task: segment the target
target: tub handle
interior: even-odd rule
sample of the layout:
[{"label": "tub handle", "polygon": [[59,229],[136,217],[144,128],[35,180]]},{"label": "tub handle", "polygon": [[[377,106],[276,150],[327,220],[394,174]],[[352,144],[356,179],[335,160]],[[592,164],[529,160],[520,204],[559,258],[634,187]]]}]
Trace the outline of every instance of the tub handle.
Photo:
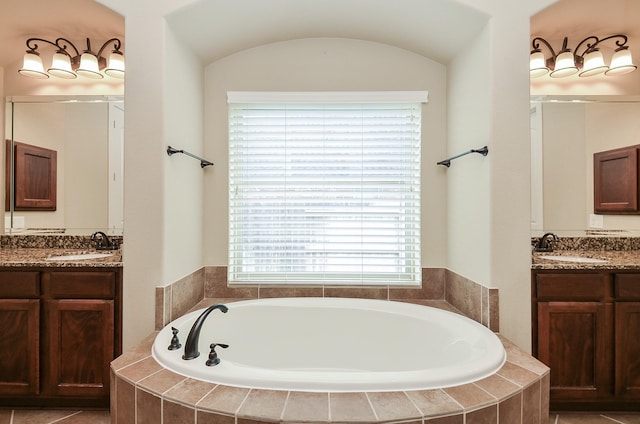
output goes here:
[{"label": "tub handle", "polygon": [[216,351],[215,353],[215,348],[218,346],[225,349],[229,347],[229,345],[220,343],[213,343],[209,346],[211,350],[209,354],[209,358],[206,362],[207,367],[208,366],[214,366],[220,363],[220,359],[218,357]]},{"label": "tub handle", "polygon": [[178,349],[182,346],[177,335],[180,331],[174,327],[171,327],[172,331],[172,337],[170,343],[168,347],[169,350],[174,350]]}]

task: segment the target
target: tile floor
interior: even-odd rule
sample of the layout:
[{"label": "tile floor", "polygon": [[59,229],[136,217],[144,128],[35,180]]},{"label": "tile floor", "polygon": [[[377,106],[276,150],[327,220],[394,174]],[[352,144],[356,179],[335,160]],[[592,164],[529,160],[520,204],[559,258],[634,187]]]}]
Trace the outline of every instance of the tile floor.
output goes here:
[{"label": "tile floor", "polygon": [[110,418],[109,411],[105,410],[84,411],[70,410],[0,410],[0,424],[94,424],[110,424]]},{"label": "tile floor", "polygon": [[[0,424],[88,424],[110,424],[110,417],[108,411],[42,410],[0,410]],[[592,414],[550,413],[548,424],[640,424],[640,413],[616,413]]]},{"label": "tile floor", "polygon": [[549,424],[640,424],[640,412],[635,413],[614,413],[592,414],[551,413],[549,419]]}]

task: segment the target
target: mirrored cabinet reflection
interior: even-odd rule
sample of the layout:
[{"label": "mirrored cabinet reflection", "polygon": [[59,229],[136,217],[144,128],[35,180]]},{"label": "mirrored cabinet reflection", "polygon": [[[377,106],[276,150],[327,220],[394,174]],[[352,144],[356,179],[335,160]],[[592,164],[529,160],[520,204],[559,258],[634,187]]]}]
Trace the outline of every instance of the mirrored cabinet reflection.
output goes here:
[{"label": "mirrored cabinet reflection", "polygon": [[122,97],[104,96],[16,96],[7,98],[5,124],[6,134],[5,233],[13,234],[24,233],[59,232],[69,234],[88,234],[97,230],[110,234],[122,235],[123,221],[123,168],[124,134],[124,102]]}]

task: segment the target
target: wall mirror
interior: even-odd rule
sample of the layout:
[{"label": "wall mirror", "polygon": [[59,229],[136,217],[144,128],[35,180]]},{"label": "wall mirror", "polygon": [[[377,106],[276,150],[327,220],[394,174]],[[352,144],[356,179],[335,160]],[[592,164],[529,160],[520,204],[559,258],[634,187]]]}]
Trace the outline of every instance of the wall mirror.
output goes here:
[{"label": "wall mirror", "polygon": [[553,232],[561,236],[640,236],[640,215],[610,215],[594,214],[593,153],[632,145],[640,143],[640,98],[619,96],[579,97],[544,97],[531,98],[531,132],[532,182],[531,221],[532,236],[540,236],[546,232]]},{"label": "wall mirror", "polygon": [[[15,207],[15,185],[13,169],[9,169],[10,182],[5,186],[9,188],[7,210],[5,214],[5,234],[90,234],[97,230],[112,234],[121,235],[123,230],[123,156],[124,134],[124,98],[119,96],[14,96],[6,99],[5,142],[10,146],[5,151],[11,156],[16,142],[55,152],[57,157],[56,186],[56,210],[23,210]],[[14,160],[9,156],[7,164],[12,165]]]}]

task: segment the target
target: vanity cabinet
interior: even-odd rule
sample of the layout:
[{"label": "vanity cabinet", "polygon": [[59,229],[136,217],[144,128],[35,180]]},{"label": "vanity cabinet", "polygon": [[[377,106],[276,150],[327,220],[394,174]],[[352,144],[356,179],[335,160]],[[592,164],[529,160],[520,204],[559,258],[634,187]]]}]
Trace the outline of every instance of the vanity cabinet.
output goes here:
[{"label": "vanity cabinet", "polygon": [[637,410],[640,399],[640,291],[640,274],[608,271],[547,270],[533,270],[532,275],[533,355],[550,367],[550,394],[551,408],[555,410]]},{"label": "vanity cabinet", "polygon": [[[121,268],[50,268],[29,272],[34,288],[28,299],[7,299],[11,294],[0,291],[0,321],[9,327],[11,318],[29,331],[17,329],[1,335],[0,340],[7,349],[0,353],[0,376],[5,376],[3,357],[13,358],[14,365],[6,365],[8,369],[15,369],[13,380],[26,380],[30,383],[0,382],[0,406],[54,406],[107,407],[109,403],[109,363],[121,353]],[[0,271],[0,281],[22,273],[10,271]],[[20,308],[29,310],[21,315],[11,311]],[[11,287],[21,287],[19,283]]]},{"label": "vanity cabinet", "polygon": [[39,391],[39,342],[40,320],[40,295],[39,276],[37,272],[0,272],[0,330],[0,384],[0,395],[37,395]]}]

